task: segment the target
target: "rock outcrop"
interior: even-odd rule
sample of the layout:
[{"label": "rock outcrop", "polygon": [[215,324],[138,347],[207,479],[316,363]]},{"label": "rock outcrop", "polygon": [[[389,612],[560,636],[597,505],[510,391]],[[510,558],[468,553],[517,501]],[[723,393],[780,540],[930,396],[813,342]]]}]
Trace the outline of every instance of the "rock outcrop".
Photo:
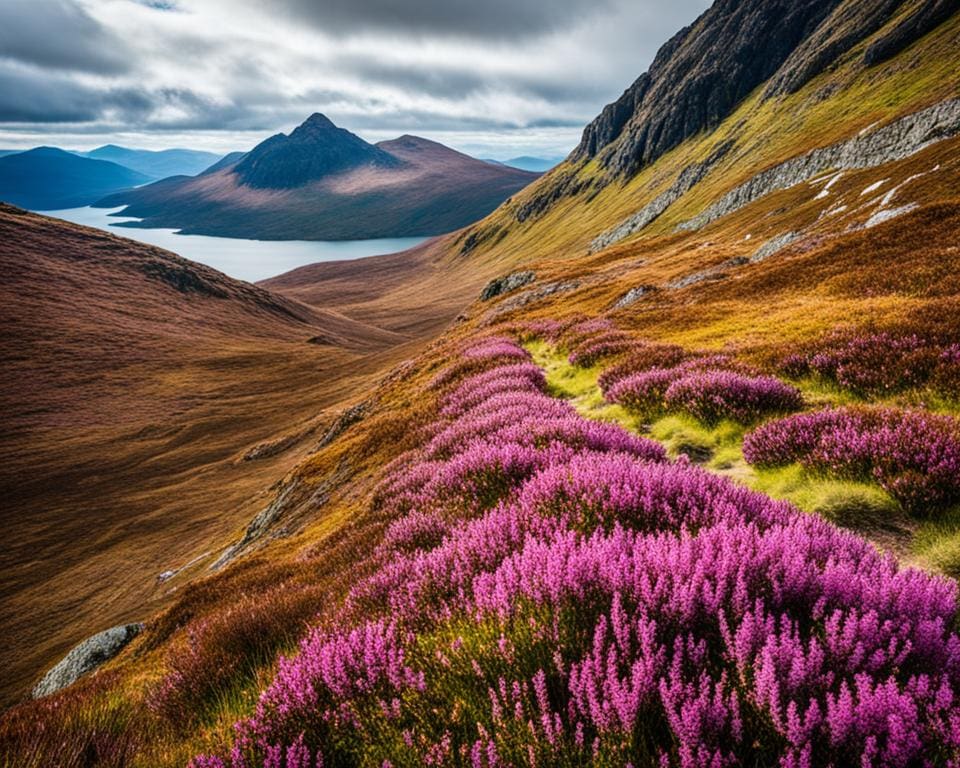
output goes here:
[{"label": "rock outcrop", "polygon": [[647,73],[638,78],[617,101],[610,105],[585,129],[580,143],[570,157],[575,161],[599,157],[601,164],[614,175],[630,176],[686,139],[720,124],[753,89],[768,80],[839,4],[841,0],[719,0],[690,26],[680,31],[660,49]]},{"label": "rock outcrop", "polygon": [[657,290],[655,286],[644,284],[633,288],[628,291],[614,304],[614,308],[623,308],[629,306],[644,297]]},{"label": "rock outcrop", "polygon": [[785,189],[808,180],[830,169],[860,169],[873,167],[905,158],[938,141],[957,135],[960,131],[960,99],[952,99],[906,116],[875,130],[829,146],[813,150],[801,156],[793,158],[758,174],[730,191],[695,217],[678,225],[678,230],[696,230],[774,191]]},{"label": "rock outcrop", "polygon": [[134,623],[113,627],[90,637],[75,646],[65,657],[46,673],[33,690],[32,694],[35,699],[52,694],[72,684],[118,654],[143,628],[142,624]]},{"label": "rock outcrop", "polygon": [[485,287],[480,295],[480,301],[487,301],[513,291],[530,283],[535,280],[535,272],[527,270],[513,273],[491,280]]},{"label": "rock outcrop", "polygon": [[726,141],[714,148],[709,157],[703,161],[694,163],[684,168],[670,187],[656,197],[639,211],[628,218],[615,227],[599,235],[591,243],[589,249],[591,254],[619,241],[644,228],[658,217],[674,202],[701,180],[717,162],[722,159],[733,145],[733,141]]}]

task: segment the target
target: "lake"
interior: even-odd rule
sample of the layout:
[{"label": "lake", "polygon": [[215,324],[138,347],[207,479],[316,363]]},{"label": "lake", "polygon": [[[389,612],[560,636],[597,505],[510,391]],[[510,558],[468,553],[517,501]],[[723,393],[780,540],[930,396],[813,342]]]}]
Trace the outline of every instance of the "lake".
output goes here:
[{"label": "lake", "polygon": [[46,215],[105,230],[121,236],[167,249],[188,259],[208,265],[235,278],[253,282],[275,276],[304,265],[321,262],[361,258],[407,250],[428,238],[414,237],[343,241],[262,241],[198,235],[181,235],[174,229],[146,229],[111,226],[119,222],[137,220],[132,218],[109,216],[120,209],[103,209],[83,207],[79,208],[41,212]]}]

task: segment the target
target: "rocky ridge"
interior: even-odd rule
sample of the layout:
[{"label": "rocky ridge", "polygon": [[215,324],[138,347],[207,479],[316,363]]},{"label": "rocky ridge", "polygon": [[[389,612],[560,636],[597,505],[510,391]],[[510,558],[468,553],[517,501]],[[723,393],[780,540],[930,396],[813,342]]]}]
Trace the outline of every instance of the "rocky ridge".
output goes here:
[{"label": "rocky ridge", "polygon": [[696,230],[774,191],[786,189],[829,170],[864,169],[903,159],[938,141],[960,134],[960,99],[952,99],[906,116],[878,129],[826,147],[820,148],[784,162],[758,174],[731,190],[716,202],[694,217],[678,225],[678,230]]}]

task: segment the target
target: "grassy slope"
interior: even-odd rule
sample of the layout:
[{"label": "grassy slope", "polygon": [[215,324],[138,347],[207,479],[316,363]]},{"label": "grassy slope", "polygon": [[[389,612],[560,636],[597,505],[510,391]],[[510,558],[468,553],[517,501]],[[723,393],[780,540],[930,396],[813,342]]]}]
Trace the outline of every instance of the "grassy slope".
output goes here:
[{"label": "grassy slope", "polygon": [[[8,641],[0,652],[0,704],[9,705],[25,694],[39,674],[83,638],[121,622],[143,620],[170,603],[187,579],[206,572],[206,566],[273,497],[270,487],[305,457],[339,412],[393,365],[416,352],[456,314],[464,300],[403,306],[404,325],[377,324],[401,304],[402,299],[360,280],[348,306],[343,296],[328,296],[315,309],[199,267],[200,273],[227,297],[180,292],[142,272],[153,265],[180,263],[171,254],[94,230],[6,208],[0,214],[0,260],[5,265],[0,324],[15,331],[0,342],[4,434],[0,446],[0,486],[5,490],[1,519],[8,534],[0,555],[0,624]],[[275,443],[282,447],[253,462],[241,459],[254,446]],[[408,259],[397,278],[418,282],[419,261]],[[161,585],[156,576],[189,563],[193,566]],[[327,268],[331,279],[356,267],[348,263]],[[378,259],[365,266],[366,277],[376,280]]]},{"label": "grassy slope", "polygon": [[869,40],[854,48],[833,71],[824,73],[790,96],[762,103],[760,88],[714,131],[686,142],[623,184],[612,183],[591,199],[591,190],[562,200],[541,217],[519,224],[514,219],[519,206],[563,175],[573,174],[588,181],[600,173],[595,161],[576,168],[564,163],[476,226],[479,230],[502,227],[509,233],[502,239],[492,238],[471,253],[474,259],[490,258],[504,265],[545,258],[581,258],[592,238],[625,219],[670,185],[685,166],[709,156],[711,149],[727,139],[735,139],[735,147],[707,177],[634,240],[669,234],[676,224],[691,217],[727,191],[758,172],[808,150],[845,139],[863,129],[905,115],[960,93],[960,75],[953,63],[955,49],[960,45],[960,19],[956,16],[899,56],[866,71],[858,63]]}]

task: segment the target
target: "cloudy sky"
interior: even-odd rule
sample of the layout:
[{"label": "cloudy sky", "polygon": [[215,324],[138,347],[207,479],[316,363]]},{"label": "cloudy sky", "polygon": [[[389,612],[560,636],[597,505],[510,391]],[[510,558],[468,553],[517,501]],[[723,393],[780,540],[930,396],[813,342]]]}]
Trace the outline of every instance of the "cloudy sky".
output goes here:
[{"label": "cloudy sky", "polygon": [[85,150],[108,142],[151,148],[185,146],[221,151],[248,149],[269,134],[290,129],[316,110],[372,142],[414,132],[474,154],[501,159],[520,154],[564,155],[576,144],[583,125],[646,69],[660,44],[708,7],[706,0],[0,0],[0,147],[13,148],[49,144]]}]

